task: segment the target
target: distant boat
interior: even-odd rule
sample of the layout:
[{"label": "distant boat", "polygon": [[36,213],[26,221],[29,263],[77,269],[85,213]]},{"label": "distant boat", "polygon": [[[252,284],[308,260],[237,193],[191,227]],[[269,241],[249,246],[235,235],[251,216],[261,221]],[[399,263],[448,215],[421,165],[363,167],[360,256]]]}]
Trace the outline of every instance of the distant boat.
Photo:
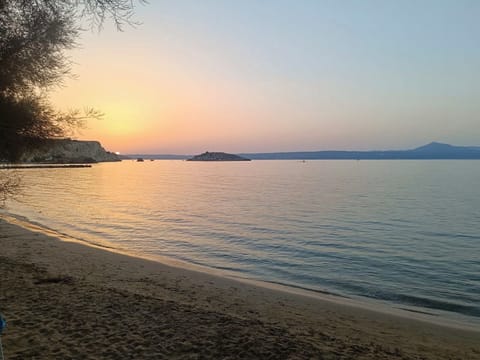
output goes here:
[{"label": "distant boat", "polygon": [[137,161],[138,162],[142,162],[145,160],[142,158],[137,158],[136,162]]}]

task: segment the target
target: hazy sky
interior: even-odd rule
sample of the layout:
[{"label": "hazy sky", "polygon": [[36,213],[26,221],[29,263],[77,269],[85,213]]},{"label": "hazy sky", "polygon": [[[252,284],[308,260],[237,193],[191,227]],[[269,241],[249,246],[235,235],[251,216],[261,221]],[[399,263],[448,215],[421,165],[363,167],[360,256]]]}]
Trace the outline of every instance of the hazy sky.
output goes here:
[{"label": "hazy sky", "polygon": [[80,49],[71,52],[78,78],[53,94],[53,100],[61,108],[92,106],[106,113],[104,120],[90,122],[77,138],[100,140],[110,151],[153,153],[197,153],[205,151],[250,152],[337,149],[366,149],[409,148],[435,140],[462,145],[480,145],[480,0],[421,1],[313,0],[150,0],[150,4],[136,8],[136,17],[143,25],[118,33],[109,22],[101,33],[87,31],[83,35]]}]

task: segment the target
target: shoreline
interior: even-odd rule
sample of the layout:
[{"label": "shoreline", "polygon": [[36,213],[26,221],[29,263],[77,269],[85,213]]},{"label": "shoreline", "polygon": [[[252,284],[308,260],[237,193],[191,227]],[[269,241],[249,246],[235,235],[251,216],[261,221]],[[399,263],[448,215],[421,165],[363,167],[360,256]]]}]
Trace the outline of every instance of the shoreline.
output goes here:
[{"label": "shoreline", "polygon": [[418,307],[400,303],[396,304],[391,302],[350,295],[344,295],[326,290],[318,290],[271,281],[254,279],[243,277],[228,271],[191,263],[163,255],[150,255],[128,249],[122,249],[108,242],[99,243],[77,238],[48,227],[38,222],[32,221],[24,216],[6,212],[0,215],[0,219],[32,231],[37,232],[68,242],[72,242],[90,247],[144,260],[155,262],[167,266],[224,278],[245,284],[287,293],[297,296],[307,297],[341,304],[349,306],[387,314],[403,318],[407,318],[446,327],[475,331],[480,331],[480,319],[473,319],[461,314],[450,313],[446,316],[435,312],[441,312],[441,310]]},{"label": "shoreline", "polygon": [[83,358],[114,358],[141,352],[133,357],[169,357],[190,358],[195,354],[205,357],[249,358],[253,357],[280,358],[353,358],[374,359],[388,358],[411,359],[421,356],[427,359],[474,359],[480,357],[480,329],[464,329],[448,327],[425,321],[420,314],[412,313],[408,316],[356,306],[352,301],[326,295],[316,296],[287,291],[255,281],[231,278],[175,266],[72,240],[62,239],[10,223],[0,216],[0,279],[0,310],[7,317],[8,327],[2,338],[6,358],[43,357],[75,357],[74,351]]}]

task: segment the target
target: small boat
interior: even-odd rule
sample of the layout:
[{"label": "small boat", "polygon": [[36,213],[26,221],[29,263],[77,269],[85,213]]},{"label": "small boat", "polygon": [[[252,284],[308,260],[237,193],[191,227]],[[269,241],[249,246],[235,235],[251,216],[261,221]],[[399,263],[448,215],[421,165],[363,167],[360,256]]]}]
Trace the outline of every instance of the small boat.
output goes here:
[{"label": "small boat", "polygon": [[144,159],[142,158],[137,158],[137,160],[135,161],[140,162],[144,162]]}]

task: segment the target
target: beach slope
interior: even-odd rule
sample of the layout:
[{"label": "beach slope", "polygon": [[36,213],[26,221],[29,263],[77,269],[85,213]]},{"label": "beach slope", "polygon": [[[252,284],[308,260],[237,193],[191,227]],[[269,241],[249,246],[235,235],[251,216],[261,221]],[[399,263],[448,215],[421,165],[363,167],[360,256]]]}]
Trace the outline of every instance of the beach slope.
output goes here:
[{"label": "beach slope", "polygon": [[9,218],[9,222],[0,219],[0,309],[9,323],[2,339],[6,359],[48,359],[59,358],[104,359],[209,359],[480,359],[480,333],[471,330],[447,327],[350,306],[335,302],[242,283],[226,278],[167,265],[69,241],[26,228]]}]

